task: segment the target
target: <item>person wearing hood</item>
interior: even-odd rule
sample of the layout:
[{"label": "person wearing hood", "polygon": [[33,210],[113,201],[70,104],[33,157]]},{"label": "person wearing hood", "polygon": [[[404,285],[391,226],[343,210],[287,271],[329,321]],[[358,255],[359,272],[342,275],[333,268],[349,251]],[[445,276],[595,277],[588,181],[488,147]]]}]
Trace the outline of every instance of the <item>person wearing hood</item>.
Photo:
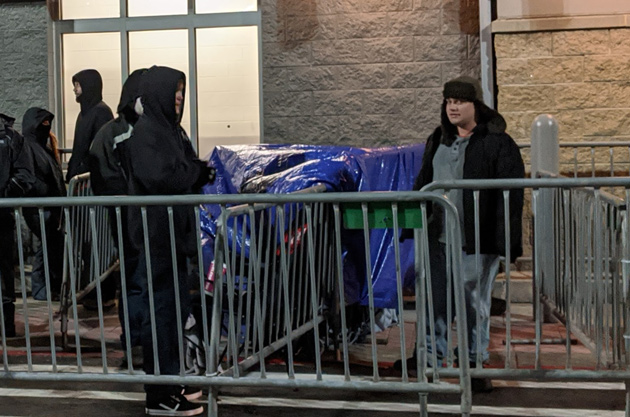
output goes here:
[{"label": "person wearing hood", "polygon": [[81,109],[76,121],[72,154],[68,164],[68,168],[65,182],[69,182],[72,177],[84,173],[88,171],[88,153],[92,142],[97,133],[103,125],[114,118],[111,109],[102,100],[102,94],[103,84],[101,76],[99,72],[93,69],[88,69],[79,72],[72,77],[73,89],[77,103],[80,104]]},{"label": "person wearing hood", "polygon": [[[518,146],[506,132],[506,122],[500,114],[484,104],[480,82],[472,77],[462,76],[445,83],[443,91],[444,99],[441,110],[441,125],[428,137],[420,171],[414,182],[414,190],[419,190],[433,181],[445,180],[525,178],[524,164]],[[480,238],[479,249],[475,244],[475,205],[473,190],[453,190],[445,193],[458,210],[463,249],[462,275],[465,285],[465,289],[470,365],[475,366],[478,352],[483,362],[488,359],[489,331],[489,320],[492,288],[499,266],[499,256],[505,256],[506,239],[504,222],[507,215],[510,225],[509,239],[511,262],[522,255],[522,227],[523,189],[510,190],[509,213],[505,213],[502,190],[481,190],[478,197]],[[447,337],[450,327],[450,320],[447,316],[447,286],[446,262],[444,214],[436,204],[430,208],[428,223],[429,243],[437,358],[444,358],[447,353]],[[475,380],[472,387],[480,392],[493,389],[489,380]],[[480,334],[477,334],[477,312],[481,313]],[[415,370],[415,350],[410,364]],[[409,237],[410,230],[404,230],[402,238]],[[480,261],[479,269],[475,264],[478,252]]]},{"label": "person wearing hood", "polygon": [[[147,69],[138,69],[130,74],[123,86],[119,104],[117,108],[118,117],[106,123],[97,133],[90,147],[88,161],[92,190],[95,195],[127,195],[127,179],[121,164],[120,156],[123,152],[126,140],[130,138],[140,113],[138,107],[140,79]],[[142,319],[141,300],[144,289],[142,284],[134,273],[138,259],[138,254],[129,243],[127,234],[122,232],[126,279],[127,307],[130,326],[130,343],[133,351],[134,365],[140,364],[140,331]],[[103,282],[104,297],[114,297],[118,280],[118,276]],[[115,245],[118,249],[118,238],[119,234],[116,215],[114,209],[109,207],[109,217]],[[119,316],[121,324],[124,324],[125,309],[121,294],[119,302]],[[124,331],[120,337],[124,352],[123,367],[128,359],[126,352],[126,336]],[[122,207],[122,223],[126,224],[127,214],[126,207]]]},{"label": "person wearing hood", "polygon": [[[144,111],[135,126],[132,136],[125,143],[123,167],[127,173],[130,195],[178,195],[198,193],[203,185],[213,180],[213,169],[197,158],[189,139],[180,125],[184,103],[186,76],[180,71],[166,67],[153,66],[143,75],[140,84],[140,92]],[[196,255],[196,228],[193,208],[189,206],[173,206],[173,213],[175,265],[171,253],[171,237],[169,231],[169,215],[165,206],[146,206],[148,230],[143,230],[143,220],[139,207],[129,207],[128,231],[132,243],[140,253],[138,271],[142,271],[145,280],[152,285],[152,293],[156,323],[157,352],[153,352],[153,336],[148,291],[142,302],[144,311],[141,336],[143,351],[143,366],[146,374],[154,374],[154,354],[156,354],[161,375],[177,375],[180,371],[179,349],[184,343],[178,337],[176,297],[179,296],[182,329],[191,309],[188,274],[186,264],[187,258]],[[154,415],[195,415],[203,412],[203,407],[188,401],[200,395],[200,391],[176,386],[146,385],[146,414]],[[148,234],[149,248],[144,247],[144,233]],[[145,255],[148,248],[149,258]]]},{"label": "person wearing hood", "polygon": [[[50,131],[54,115],[45,109],[34,107],[28,109],[23,116],[22,127],[26,151],[30,152],[33,161],[35,181],[31,191],[27,196],[36,197],[60,197],[66,195],[66,191],[57,144],[57,137]],[[44,225],[46,240],[47,254],[49,266],[50,291],[52,300],[58,299],[62,281],[64,235],[62,229],[62,207],[44,207]],[[35,300],[46,300],[46,283],[41,223],[38,208],[24,208],[24,217],[27,224],[33,233],[41,241],[36,251],[31,277],[32,289],[32,295]]]},{"label": "person wearing hood", "polygon": [[[15,119],[0,113],[0,197],[24,197],[30,192],[35,180],[33,174],[33,162],[30,153],[24,150],[24,139],[13,127]],[[4,329],[6,337],[16,337],[16,332],[14,319],[15,315],[15,288],[14,277],[15,221],[12,208],[1,208],[0,213],[0,286],[2,293],[2,307],[4,318]]]}]

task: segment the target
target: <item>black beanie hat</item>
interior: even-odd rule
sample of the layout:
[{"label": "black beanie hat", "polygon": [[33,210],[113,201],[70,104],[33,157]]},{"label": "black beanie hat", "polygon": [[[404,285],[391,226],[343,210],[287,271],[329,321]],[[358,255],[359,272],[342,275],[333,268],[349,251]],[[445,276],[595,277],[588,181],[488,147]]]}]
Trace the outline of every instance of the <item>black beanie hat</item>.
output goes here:
[{"label": "black beanie hat", "polygon": [[445,100],[449,98],[459,99],[472,102],[477,101],[483,103],[483,94],[480,83],[477,79],[467,76],[460,76],[444,84],[443,96]]}]

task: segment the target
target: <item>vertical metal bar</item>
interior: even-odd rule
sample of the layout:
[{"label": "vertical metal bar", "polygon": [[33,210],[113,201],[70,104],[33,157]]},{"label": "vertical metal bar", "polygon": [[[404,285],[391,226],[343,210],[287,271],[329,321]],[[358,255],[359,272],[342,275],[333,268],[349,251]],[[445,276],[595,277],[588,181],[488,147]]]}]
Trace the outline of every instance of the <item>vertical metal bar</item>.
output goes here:
[{"label": "vertical metal bar", "polygon": [[129,306],[127,294],[127,281],[126,258],[123,235],[125,232],[122,227],[122,213],[121,206],[116,206],[115,209],[118,241],[121,290],[121,294],[124,316],[123,324],[126,343],[125,349],[128,360],[127,368],[130,373],[133,373],[133,365],[131,345],[132,342],[129,319]]},{"label": "vertical metal bar", "polygon": [[565,346],[567,353],[565,367],[567,369],[571,369],[571,356],[572,352],[571,343],[571,331],[572,321],[571,317],[572,313],[569,307],[570,300],[570,296],[571,256],[571,244],[575,242],[572,235],[570,201],[570,192],[565,189],[562,190],[563,198],[564,224],[565,263],[564,280],[563,290],[564,288],[564,296],[567,301],[567,308],[565,316],[565,336],[566,342]]},{"label": "vertical metal bar", "polygon": [[398,211],[398,203],[392,202],[393,236],[393,240],[395,260],[395,266],[397,298],[397,303],[399,314],[400,341],[402,374],[402,378],[403,382],[408,382],[408,377],[406,348],[405,327],[404,317],[403,290],[401,268],[400,254]]},{"label": "vertical metal bar", "polygon": [[[108,374],[107,361],[107,351],[105,339],[105,330],[103,312],[101,283],[98,275],[96,278],[97,304],[99,320],[100,334],[101,350],[103,369],[104,374]],[[97,271],[100,271],[100,260],[98,256],[98,244],[96,239],[92,239],[92,243],[93,265]],[[96,212],[94,207],[89,207],[90,227],[92,232],[92,236],[94,237],[98,236],[96,230],[96,221],[95,216]]]},{"label": "vertical metal bar", "polygon": [[604,313],[603,300],[603,288],[602,253],[602,242],[603,236],[600,201],[600,189],[594,189],[594,209],[593,213],[594,229],[594,242],[595,246],[593,279],[594,283],[594,289],[596,293],[595,300],[596,336],[596,365],[597,369],[601,369],[602,363],[602,353],[604,332],[603,325],[603,317]]},{"label": "vertical metal bar", "polygon": [[[206,366],[210,375],[216,374],[220,367],[219,346],[221,334],[222,317],[223,283],[223,265],[225,260],[227,271],[227,261],[225,251],[227,247],[227,214],[224,206],[221,206],[221,213],[217,221],[217,228],[214,252],[215,256],[212,313],[212,319],[211,336],[209,340],[210,345],[209,361]],[[210,400],[213,396],[213,400],[216,404],[216,396],[214,396],[214,392],[211,387],[208,396]]]},{"label": "vertical metal bar", "polygon": [[56,350],[54,330],[53,311],[51,297],[50,276],[47,241],[45,217],[43,208],[39,206],[38,211],[40,224],[41,242],[44,264],[44,270],[46,290],[46,298],[48,309],[48,317],[50,340],[51,354],[52,368],[54,373],[58,372],[57,367]]},{"label": "vertical metal bar", "polygon": [[284,301],[284,316],[287,340],[288,374],[289,379],[294,379],[295,377],[293,351],[293,347],[291,342],[292,338],[292,321],[291,316],[289,294],[289,271],[288,269],[286,247],[283,240],[283,236],[285,229],[285,218],[284,207],[278,204],[277,208],[279,228],[278,229],[278,235],[280,239],[281,273],[282,277],[282,286]]},{"label": "vertical metal bar", "polygon": [[[80,341],[80,335],[77,306],[76,298],[77,280],[75,267],[69,267],[71,302],[73,314],[73,319],[75,334],[75,344],[76,348],[78,373],[83,373],[82,362],[82,355]],[[73,241],[72,226],[69,221],[66,221],[66,246],[69,259],[68,260],[71,265],[73,262],[73,254],[72,249],[74,246]],[[70,219],[70,211],[68,207],[64,207],[64,211],[66,219]],[[27,340],[29,340],[28,334],[27,330]]]},{"label": "vertical metal bar", "polygon": [[[236,337],[235,320],[234,316],[235,310],[234,306],[235,278],[237,271],[235,267],[236,260],[235,262],[236,245],[238,230],[238,218],[234,217],[234,229],[232,252],[232,261],[227,263],[226,273],[227,285],[228,317],[228,347],[227,351],[228,355],[228,365],[231,356],[234,371],[233,378],[240,378],[240,370],[238,366],[238,355]],[[226,247],[224,252],[228,253],[228,248]]]},{"label": "vertical metal bar", "polygon": [[577,178],[578,176],[578,151],[576,146],[574,149],[574,159],[573,157],[574,163],[574,178]]},{"label": "vertical metal bar", "polygon": [[542,263],[541,245],[539,240],[542,236],[542,231],[540,226],[541,222],[539,216],[538,205],[540,189],[532,189],[532,201],[534,224],[535,242],[534,246],[535,272],[534,285],[535,339],[536,343],[535,350],[535,369],[537,370],[541,369],[541,359],[540,354],[542,331],[541,324],[542,316],[540,300],[540,291],[542,287],[542,275],[541,261]]},{"label": "vertical metal bar", "polygon": [[[205,281],[206,272],[204,269],[204,262],[203,249],[201,239],[201,230],[200,211],[199,206],[195,206],[194,209],[195,217],[196,241],[198,265],[198,269],[201,307],[202,311],[202,344],[205,356],[206,370],[209,371],[211,360],[210,359],[211,346],[209,341],[208,320],[208,308],[206,300]],[[214,277],[215,281],[220,267],[222,271],[222,266],[215,263],[214,268]],[[215,262],[216,260],[216,250],[215,253]]]},{"label": "vertical metal bar", "polygon": [[318,321],[317,319],[318,315],[317,288],[315,280],[315,261],[316,263],[313,233],[313,227],[312,208],[311,204],[305,204],[307,228],[308,253],[309,261],[309,280],[311,292],[311,303],[314,338],[314,346],[316,370],[316,377],[318,381],[322,380],[321,358],[320,345],[319,347],[320,339]]},{"label": "vertical metal bar", "polygon": [[[254,227],[251,228],[251,242],[258,242],[258,244],[251,244],[250,258],[256,260],[256,264],[253,270],[254,278],[253,276],[254,290],[254,302],[255,316],[257,319],[255,322],[257,333],[253,334],[258,338],[260,345],[258,349],[260,372],[260,379],[266,379],[266,369],[263,351],[264,345],[264,330],[263,332],[264,323],[261,319],[262,317],[260,295],[261,297],[260,278],[261,263],[260,258],[261,251],[259,251],[262,241],[262,235],[263,223],[261,220],[259,233],[257,241],[256,228]],[[249,205],[250,224],[255,225],[255,214],[253,206]],[[255,353],[255,347],[252,353]]]},{"label": "vertical metal bar", "polygon": [[[473,191],[474,209],[475,251],[475,271],[476,287],[479,295],[481,293],[481,265],[480,230],[479,207],[479,197],[480,193],[478,189]],[[476,354],[475,361],[477,368],[481,368],[483,360],[481,350],[481,308],[482,302],[481,297],[477,297],[478,306],[473,306],[475,309],[476,321],[475,330],[476,334],[475,341],[475,350]]]},{"label": "vertical metal bar", "polygon": [[595,149],[594,147],[590,147],[591,157],[591,170],[592,168],[591,176],[594,178],[596,176],[595,157]]},{"label": "vertical metal bar", "polygon": [[375,383],[379,380],[378,364],[376,340],[374,333],[375,325],[375,312],[373,287],[372,264],[371,260],[370,237],[370,233],[368,217],[368,203],[361,203],[363,219],[363,231],[365,243],[365,251],[366,283],[368,291],[369,314],[370,322],[370,329],[372,334],[371,339],[371,347],[373,374],[373,379]]},{"label": "vertical metal bar", "polygon": [[339,290],[341,325],[344,372],[344,377],[345,381],[350,381],[348,342],[346,311],[345,293],[343,273],[343,263],[341,241],[341,220],[339,203],[334,203],[333,208],[335,228],[336,270],[337,283]]},{"label": "vertical metal bar", "polygon": [[173,216],[173,207],[168,205],[167,210],[169,225],[171,255],[173,276],[173,281],[175,296],[175,305],[177,325],[178,344],[180,372],[181,377],[185,375],[184,341],[183,334],[183,320],[181,308],[178,260],[176,250],[175,234]]},{"label": "vertical metal bar", "polygon": [[150,245],[148,227],[147,210],[147,206],[141,206],[141,212],[143,229],[144,243],[144,255],[146,259],[147,284],[149,303],[149,309],[151,328],[153,354],[154,366],[154,375],[160,375],[160,369],[158,353],[157,328],[153,281],[152,266],[150,252]]},{"label": "vertical metal bar", "polygon": [[[421,319],[421,323],[426,329],[427,323],[427,311],[428,313],[429,332],[431,347],[431,365],[433,372],[433,383],[439,383],[439,376],[437,369],[442,365],[438,363],[436,347],[434,308],[434,304],[432,288],[432,275],[430,257],[430,250],[428,232],[428,227],[426,226],[419,231],[415,230],[413,234],[419,234],[421,237],[421,244],[419,248],[421,253],[421,260],[420,265],[424,282],[421,293],[421,306],[422,310]],[[421,203],[422,225],[428,225],[426,203]],[[422,379],[423,383],[427,381],[425,374],[427,363],[426,357],[422,362],[420,369],[423,375]],[[445,215],[445,226],[448,226],[454,220]],[[426,330],[422,335],[423,347],[426,348]],[[448,282],[451,278],[448,274],[445,278]],[[449,237],[447,232],[447,245],[449,242]]]},{"label": "vertical metal bar", "polygon": [[505,245],[505,261],[506,303],[506,349],[505,368],[507,369],[511,368],[511,340],[512,336],[511,321],[511,290],[510,286],[511,280],[511,236],[510,213],[510,190],[503,190],[503,197],[504,205],[503,209],[504,213]]},{"label": "vertical metal bar", "polygon": [[16,230],[19,263],[20,267],[20,277],[22,301],[24,319],[25,335],[25,340],[27,351],[27,364],[29,373],[33,371],[31,340],[30,333],[29,312],[27,298],[26,287],[25,270],[24,265],[25,265],[23,244],[22,231],[22,209],[17,207],[14,211],[14,215]]}]

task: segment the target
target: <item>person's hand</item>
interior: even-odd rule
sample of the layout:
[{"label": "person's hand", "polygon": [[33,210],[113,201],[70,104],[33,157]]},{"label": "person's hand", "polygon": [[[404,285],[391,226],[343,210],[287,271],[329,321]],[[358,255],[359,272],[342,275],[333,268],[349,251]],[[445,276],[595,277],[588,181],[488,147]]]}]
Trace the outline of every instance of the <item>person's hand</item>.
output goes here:
[{"label": "person's hand", "polygon": [[24,197],[25,195],[25,191],[24,189],[17,180],[17,179],[13,177],[13,178],[10,179],[5,192],[7,198],[8,197]]}]

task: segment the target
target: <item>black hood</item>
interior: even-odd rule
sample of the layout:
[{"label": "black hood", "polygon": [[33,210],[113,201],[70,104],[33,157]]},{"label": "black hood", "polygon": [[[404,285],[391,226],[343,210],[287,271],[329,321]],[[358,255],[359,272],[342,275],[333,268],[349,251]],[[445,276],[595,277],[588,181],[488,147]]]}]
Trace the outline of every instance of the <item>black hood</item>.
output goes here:
[{"label": "black hood", "polygon": [[176,114],[175,107],[175,95],[177,91],[179,80],[183,81],[184,85],[184,89],[183,93],[185,98],[186,75],[182,72],[168,67],[153,66],[141,77],[140,86],[140,90],[144,111],[143,116],[148,118],[160,125],[174,127],[178,125],[181,120],[181,116],[185,110],[182,104],[182,109],[179,115]]},{"label": "black hood", "polygon": [[126,121],[133,124],[138,117],[134,109],[136,98],[140,96],[140,83],[142,75],[148,70],[143,68],[134,71],[129,75],[122,88],[120,100],[117,109],[117,113],[124,116]]},{"label": "black hood", "polygon": [[[47,119],[50,123],[54,119],[54,115],[50,112],[42,108],[32,107],[27,110],[24,115],[22,121],[22,133],[25,138],[37,138],[38,134],[38,127]],[[48,126],[48,133],[50,130],[50,126]],[[47,140],[47,134],[46,137]]]},{"label": "black hood", "polygon": [[[485,128],[490,133],[496,134],[505,133],[507,126],[505,119],[495,110],[490,108],[480,100],[473,101],[475,107],[477,127],[473,130],[478,131]],[[441,138],[441,142],[449,146],[452,144],[457,133],[457,127],[455,126],[449,121],[446,110],[446,100],[444,100],[442,105],[441,114],[441,127],[442,133]]]},{"label": "black hood", "polygon": [[102,95],[103,83],[101,75],[97,70],[92,69],[88,69],[79,72],[72,77],[73,85],[76,81],[80,84],[82,92],[79,98],[79,102],[81,107],[81,112],[83,113],[89,110],[100,102],[102,101]]},{"label": "black hood", "polygon": [[2,113],[0,113],[0,121],[4,126],[13,127],[14,121],[15,123],[15,118],[9,116]]}]

